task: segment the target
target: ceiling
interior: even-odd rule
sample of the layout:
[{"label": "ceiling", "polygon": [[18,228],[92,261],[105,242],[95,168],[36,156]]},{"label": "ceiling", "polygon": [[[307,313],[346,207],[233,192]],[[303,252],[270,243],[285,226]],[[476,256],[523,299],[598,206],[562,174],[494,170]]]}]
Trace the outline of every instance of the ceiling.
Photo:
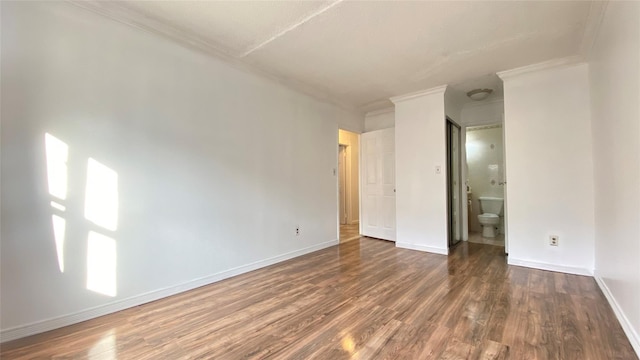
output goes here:
[{"label": "ceiling", "polygon": [[335,103],[364,111],[370,111],[390,106],[390,97],[447,84],[455,91],[462,93],[478,87],[494,87],[494,98],[501,95],[501,83],[494,73],[531,64],[568,56],[587,56],[606,3],[583,1],[332,1],[109,1],[77,2],[77,4],[137,27],[154,32],[207,52],[234,64],[271,77],[299,90]]}]

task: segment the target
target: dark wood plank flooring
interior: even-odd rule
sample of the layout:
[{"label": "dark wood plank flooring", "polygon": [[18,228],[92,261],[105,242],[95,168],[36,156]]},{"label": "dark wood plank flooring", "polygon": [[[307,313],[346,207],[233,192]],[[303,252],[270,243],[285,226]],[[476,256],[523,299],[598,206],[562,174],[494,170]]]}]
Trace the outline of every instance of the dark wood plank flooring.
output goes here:
[{"label": "dark wood plank flooring", "polygon": [[449,257],[396,248],[390,242],[361,238],[266,268],[171,297],[61,329],[3,344],[0,353],[1,359],[41,359],[50,358],[73,359],[262,359],[637,359],[610,307],[592,278],[530,269],[506,265],[502,247],[462,242]]}]

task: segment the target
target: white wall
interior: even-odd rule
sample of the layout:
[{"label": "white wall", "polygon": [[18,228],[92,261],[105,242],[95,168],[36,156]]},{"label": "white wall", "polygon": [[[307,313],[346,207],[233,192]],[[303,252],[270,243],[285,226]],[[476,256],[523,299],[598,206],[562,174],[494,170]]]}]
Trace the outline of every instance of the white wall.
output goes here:
[{"label": "white wall", "polygon": [[[362,115],[344,111],[257,76],[235,69],[219,61],[65,3],[2,2],[2,129],[1,320],[3,341],[79,321],[181,291],[337,243],[337,178],[332,174],[337,165],[338,126],[361,132]],[[51,221],[52,209],[48,192],[44,137],[48,132],[68,144],[68,193],[61,216],[65,218],[64,273],[59,270]],[[92,157],[117,173],[118,205],[116,231],[110,232],[90,224],[84,217],[85,185],[88,158]],[[87,232],[98,229],[115,239],[117,296],[106,296],[87,290]],[[295,226],[301,227],[301,236],[295,236]]]},{"label": "white wall", "polygon": [[[594,263],[594,231],[593,166],[587,64],[580,64],[517,74],[501,73],[505,91],[505,135],[508,203],[509,263],[519,265],[584,274],[592,274]],[[550,247],[548,238],[551,234],[560,236],[559,247]]]},{"label": "white wall", "polygon": [[355,224],[359,222],[359,184],[360,180],[359,175],[359,134],[339,129],[339,144],[346,145],[346,154],[347,160],[345,166],[346,170],[346,185],[349,189],[347,203],[347,222],[350,224]]},{"label": "white wall", "polygon": [[462,124],[466,126],[472,126],[496,124],[502,122],[502,115],[504,111],[504,103],[503,99],[495,99],[497,100],[479,102],[469,103],[465,104],[461,112]]},{"label": "white wall", "polygon": [[395,127],[395,112],[393,107],[389,108],[370,112],[365,115],[364,124],[364,131],[367,132],[384,129],[391,128]]},{"label": "white wall", "polygon": [[[395,104],[396,162],[396,213],[397,235],[396,246],[400,247],[444,254],[448,254],[447,233],[446,148],[445,139],[445,120],[444,96],[445,86],[423,92],[391,99]],[[441,173],[436,175],[435,166],[441,166]]]},{"label": "white wall", "polygon": [[446,116],[453,120],[456,124],[461,125],[462,121],[462,110],[464,105],[463,100],[459,94],[450,88],[445,91],[444,100],[445,112]]},{"label": "white wall", "polygon": [[595,180],[595,276],[608,298],[636,351],[640,355],[640,168],[640,2],[609,2],[589,63],[592,109]]}]

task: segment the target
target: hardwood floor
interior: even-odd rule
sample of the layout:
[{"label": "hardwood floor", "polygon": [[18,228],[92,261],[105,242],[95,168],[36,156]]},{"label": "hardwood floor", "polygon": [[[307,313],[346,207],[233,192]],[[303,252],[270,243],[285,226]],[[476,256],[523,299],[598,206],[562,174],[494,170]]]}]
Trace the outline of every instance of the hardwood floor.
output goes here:
[{"label": "hardwood floor", "polygon": [[494,238],[486,238],[482,236],[482,233],[476,232],[469,232],[468,237],[468,241],[474,243],[478,243],[492,245],[500,246],[504,247],[505,245],[504,234],[499,234]]},{"label": "hardwood floor", "polygon": [[344,225],[340,224],[339,242],[342,243],[358,239],[360,238],[359,229],[359,225],[357,224],[350,224]]},{"label": "hardwood floor", "polygon": [[393,243],[362,238],[188,292],[51,332],[3,344],[0,355],[2,359],[64,358],[69,359],[238,359],[242,358],[305,359],[637,359],[610,307],[592,278],[530,269],[506,265],[502,247],[464,242],[449,257],[396,248]]}]

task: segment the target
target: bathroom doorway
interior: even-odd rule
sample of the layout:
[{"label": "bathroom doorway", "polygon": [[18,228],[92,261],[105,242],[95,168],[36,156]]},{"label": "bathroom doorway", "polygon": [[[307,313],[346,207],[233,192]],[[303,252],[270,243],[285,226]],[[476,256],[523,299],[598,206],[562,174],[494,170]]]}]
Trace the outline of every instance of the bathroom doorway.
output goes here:
[{"label": "bathroom doorway", "polygon": [[[505,196],[504,138],[502,123],[488,125],[476,126],[470,126],[466,128],[466,156],[467,178],[466,182],[469,241],[501,246],[505,246],[504,200]],[[497,224],[481,224],[480,215],[499,211]],[[484,211],[481,206],[481,198],[491,200],[484,202],[495,207],[496,201],[492,199],[500,199],[502,204],[501,210]],[[483,231],[486,226],[494,227],[494,236],[483,236]]]},{"label": "bathroom doorway", "polygon": [[447,203],[448,207],[448,245],[450,249],[462,240],[462,204],[461,187],[462,183],[461,178],[461,130],[460,126],[447,117],[446,119],[447,127],[447,187],[448,199]]}]

